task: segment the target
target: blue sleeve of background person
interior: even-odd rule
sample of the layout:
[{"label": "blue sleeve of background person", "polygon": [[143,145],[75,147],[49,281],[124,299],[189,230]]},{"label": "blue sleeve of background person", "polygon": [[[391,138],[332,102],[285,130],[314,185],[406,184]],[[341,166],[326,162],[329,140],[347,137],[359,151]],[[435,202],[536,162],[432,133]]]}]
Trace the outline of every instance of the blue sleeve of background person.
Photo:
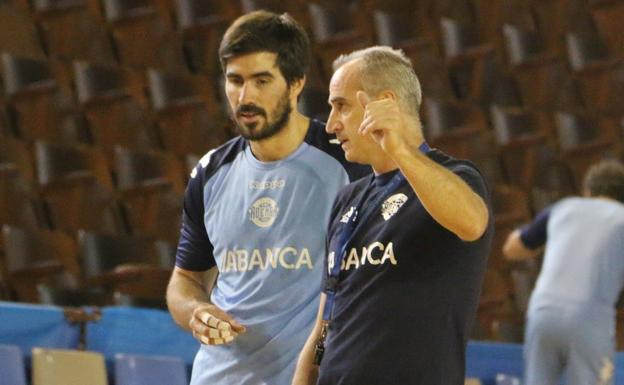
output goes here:
[{"label": "blue sleeve of background person", "polygon": [[176,266],[187,270],[198,271],[208,270],[215,265],[213,254],[213,246],[209,239],[204,224],[203,181],[200,164],[193,172],[194,177],[191,177],[187,186],[184,200],[183,215],[181,231],[176,258]]},{"label": "blue sleeve of background person", "polygon": [[520,231],[520,237],[522,242],[527,248],[534,249],[541,247],[546,243],[547,237],[547,226],[552,207],[551,205],[539,213],[531,223],[522,227]]}]

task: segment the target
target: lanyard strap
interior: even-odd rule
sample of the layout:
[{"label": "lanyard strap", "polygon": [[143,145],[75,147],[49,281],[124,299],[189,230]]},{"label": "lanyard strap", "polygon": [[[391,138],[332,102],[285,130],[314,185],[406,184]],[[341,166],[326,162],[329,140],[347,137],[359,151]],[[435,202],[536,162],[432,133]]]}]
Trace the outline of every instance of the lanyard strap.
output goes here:
[{"label": "lanyard strap", "polygon": [[[329,271],[325,289],[326,295],[326,302],[323,311],[323,320],[328,323],[331,319],[334,305],[337,286],[342,262],[347,254],[347,250],[357,231],[361,229],[368,219],[385,198],[399,186],[405,177],[399,171],[386,186],[380,194],[362,210],[362,207],[367,199],[371,189],[374,179],[372,175],[366,189],[360,198],[352,214],[344,226],[339,239],[339,252],[334,257],[334,262]],[[431,149],[424,141],[418,149],[423,153],[428,153]]]}]

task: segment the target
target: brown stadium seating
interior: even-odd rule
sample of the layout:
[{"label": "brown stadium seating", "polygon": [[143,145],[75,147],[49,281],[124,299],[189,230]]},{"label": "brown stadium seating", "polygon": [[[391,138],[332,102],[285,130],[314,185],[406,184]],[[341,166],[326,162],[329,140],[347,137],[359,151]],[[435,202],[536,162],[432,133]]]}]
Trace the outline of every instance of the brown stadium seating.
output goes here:
[{"label": "brown stadium seating", "polygon": [[559,153],[551,149],[538,153],[537,162],[540,166],[536,172],[532,185],[530,193],[530,199],[533,213],[536,214],[547,206],[564,197],[574,195],[577,191],[572,173],[566,162],[559,158]]},{"label": "brown stadium seating", "polygon": [[49,55],[67,60],[80,59],[98,63],[115,64],[116,58],[105,26],[89,8],[89,0],[75,0],[71,1],[61,0],[51,1],[33,1],[34,16],[40,26],[43,41]]},{"label": "brown stadium seating", "polygon": [[110,236],[89,232],[80,231],[78,239],[84,280],[88,287],[97,287],[106,288],[109,293],[118,292],[140,298],[151,299],[160,299],[164,298],[167,283],[173,267],[173,248],[157,243],[152,238]]},{"label": "brown stadium seating", "polygon": [[173,3],[175,7],[175,17],[178,30],[183,42],[184,51],[188,65],[193,72],[205,74],[212,78],[216,78],[220,73],[220,66],[217,52],[222,35],[230,21],[237,17],[232,2],[227,3],[223,1],[177,0]]},{"label": "brown stadium seating", "polygon": [[24,229],[9,225],[4,225],[2,229],[5,248],[5,256],[3,269],[6,273],[8,283],[18,300],[28,302],[38,302],[37,284],[52,280],[58,273],[67,272],[71,281],[77,283],[80,277],[80,268],[78,264],[76,243],[73,238],[62,232],[45,230]]},{"label": "brown stadium seating", "polygon": [[624,4],[620,1],[609,1],[602,4],[595,3],[591,10],[592,18],[601,37],[605,42],[609,50],[616,56],[620,58],[624,58],[624,37],[622,33],[622,28],[621,23],[624,18]]},{"label": "brown stadium seating", "polygon": [[111,160],[114,147],[120,145],[130,148],[143,149],[157,148],[157,141],[149,121],[145,97],[145,81],[143,72],[122,69],[117,67],[103,66],[76,60],[73,64],[74,79],[76,86],[77,99],[88,123],[92,140],[94,144],[105,149],[107,154]]},{"label": "brown stadium seating", "polygon": [[347,53],[356,49],[370,45],[371,41],[366,38],[366,33],[358,29],[363,21],[359,19],[361,16],[354,8],[343,2],[336,2],[325,0],[321,0],[306,3],[310,19],[310,25],[315,55],[320,62],[320,67],[324,78],[329,79],[333,73],[332,66],[333,60],[343,53]]},{"label": "brown stadium seating", "polygon": [[106,293],[102,290],[97,288],[86,288],[79,284],[67,278],[67,274],[58,274],[47,281],[37,284],[37,302],[43,304],[56,306],[77,308],[83,306],[105,306],[111,304],[110,295]]},{"label": "brown stadium seating", "polygon": [[112,33],[115,48],[120,61],[125,66],[140,68],[154,67],[177,72],[186,72],[187,67],[184,61],[182,42],[173,29],[172,23],[167,17],[163,17],[163,7],[158,7],[157,3],[146,0],[128,2],[120,0],[101,0],[105,18]]},{"label": "brown stadium seating", "polygon": [[614,65],[615,61],[610,55],[606,46],[602,40],[596,35],[588,33],[578,32],[568,32],[565,37],[568,61],[571,68],[578,73],[590,73]]},{"label": "brown stadium seating", "polygon": [[[27,144],[14,138],[6,137],[0,137],[0,224],[10,224],[32,228],[37,228],[42,221],[42,213],[34,185],[34,164]],[[2,243],[0,240],[0,251]]]},{"label": "brown stadium seating", "polygon": [[468,159],[477,164],[490,183],[501,182],[503,178],[495,154],[491,151],[494,146],[492,136],[488,126],[487,120],[482,111],[476,105],[451,99],[437,99],[429,97],[425,97],[421,113],[424,118],[424,123],[425,136],[431,145],[459,158]]},{"label": "brown stadium seating", "polygon": [[567,68],[567,63],[560,57],[545,49],[544,43],[536,30],[524,29],[518,25],[504,24],[503,33],[505,39],[506,55],[522,97],[523,105],[529,108],[545,110],[580,107],[580,98],[566,98],[572,90],[565,85],[570,81],[571,76]]},{"label": "brown stadium seating", "polygon": [[540,268],[540,261],[535,259],[528,260],[514,263],[510,268],[510,274],[513,291],[515,305],[518,311],[524,314],[527,310],[530,298],[530,295],[535,285]]},{"label": "brown stadium seating", "polygon": [[516,187],[508,185],[498,184],[493,188],[492,195],[492,200],[494,215],[494,222],[495,232],[492,244],[492,250],[487,265],[501,271],[508,271],[508,264],[504,259],[502,252],[502,247],[509,233],[519,226],[528,223],[531,217],[529,198],[526,192]]},{"label": "brown stadium seating", "polygon": [[100,353],[94,352],[71,350],[33,348],[32,353],[32,385],[108,385],[108,381],[104,356]]},{"label": "brown stadium seating", "polygon": [[527,190],[529,189],[534,178],[536,170],[539,166],[536,161],[537,155],[541,148],[548,145],[548,140],[553,131],[552,124],[547,115],[517,107],[511,107],[505,108],[492,106],[490,111],[498,152],[498,156],[502,164],[508,181],[512,184]]},{"label": "brown stadium seating", "polygon": [[240,0],[240,5],[241,13],[246,13],[261,9],[275,12],[280,14],[286,12],[288,13],[306,28],[309,28],[309,17],[306,11],[305,6],[306,0],[293,0],[289,1],[277,0]]},{"label": "brown stadium seating", "polygon": [[[416,12],[412,10],[413,6],[405,9],[388,8],[372,9],[372,24],[374,28],[376,44],[387,45],[402,49],[411,60],[420,78],[424,92],[427,96],[442,97],[450,97],[454,95],[448,75],[444,71],[444,63],[439,56],[439,49],[430,36],[423,33],[416,22]],[[385,7],[379,3],[378,7]]]},{"label": "brown stadium seating", "polygon": [[556,55],[565,55],[565,48],[564,37],[565,33],[568,29],[569,23],[569,0],[550,0],[546,1],[534,0],[527,1],[531,5],[531,10],[535,17],[536,26],[543,38],[546,50]]},{"label": "brown stadium seating", "polygon": [[522,339],[523,320],[521,314],[517,312],[514,305],[512,295],[513,291],[506,276],[500,272],[494,269],[488,269],[485,275],[482,288],[482,293],[477,313],[477,318],[475,322],[475,327],[482,332],[481,338],[490,340],[512,342],[517,342]]},{"label": "brown stadium seating", "polygon": [[570,167],[576,183],[576,187],[580,189],[583,177],[590,165],[606,157],[616,157],[618,148],[616,147],[617,129],[614,122],[604,119],[599,119],[584,115],[565,112],[558,112],[555,117],[559,145],[562,156]]},{"label": "brown stadium seating", "polygon": [[172,153],[150,152],[139,152],[118,148],[115,154],[115,170],[117,177],[117,187],[121,195],[125,216],[132,234],[156,237],[177,243],[181,221],[182,207],[182,195],[184,187],[186,173],[181,162]]},{"label": "brown stadium seating", "polygon": [[440,26],[443,48],[444,46],[444,53],[448,61],[452,64],[465,61],[473,61],[479,59],[490,52],[494,49],[489,43],[485,43],[480,39],[478,31],[475,25],[448,17],[442,17],[440,20]]},{"label": "brown stadium seating", "polygon": [[9,2],[0,2],[0,24],[2,27],[0,30],[0,51],[9,52],[19,56],[23,56],[39,58],[43,58],[45,54],[38,35],[37,26],[28,13],[26,7],[21,7]]},{"label": "brown stadium seating", "polygon": [[21,138],[29,140],[39,139],[56,142],[79,142],[84,135],[78,126],[72,124],[75,108],[70,92],[62,82],[64,69],[58,62],[13,55],[5,52],[2,56],[2,77],[4,81],[4,88],[7,99],[7,105],[15,112],[15,119],[16,131]]},{"label": "brown stadium seating", "polygon": [[226,118],[222,113],[217,100],[215,85],[209,78],[200,75],[190,76],[172,74],[161,71],[150,69],[147,74],[147,79],[151,105],[160,141],[165,149],[172,152],[181,157],[189,153],[202,154],[226,141],[228,137],[226,130]]},{"label": "brown stadium seating", "polygon": [[575,74],[580,95],[586,110],[593,113],[613,116],[615,117],[620,116],[624,108],[624,102],[621,97],[624,87],[624,63],[610,60],[603,65],[591,68],[591,70],[580,71]]},{"label": "brown stadium seating", "polygon": [[73,232],[79,229],[86,229],[115,234],[124,232],[124,227],[120,216],[119,207],[115,198],[110,171],[105,156],[101,150],[85,146],[54,145],[42,142],[35,142],[35,153],[38,175],[38,182],[52,227]]},{"label": "brown stadium seating", "polygon": [[14,135],[14,131],[9,117],[8,107],[5,102],[0,100],[0,138],[12,135]]}]

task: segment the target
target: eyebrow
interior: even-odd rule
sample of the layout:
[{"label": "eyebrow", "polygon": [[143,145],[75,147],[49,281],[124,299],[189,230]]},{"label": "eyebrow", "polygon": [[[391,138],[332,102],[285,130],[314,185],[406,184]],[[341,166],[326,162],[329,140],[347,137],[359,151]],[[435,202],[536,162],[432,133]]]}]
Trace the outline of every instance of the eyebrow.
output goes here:
[{"label": "eyebrow", "polygon": [[329,99],[328,102],[330,105],[337,102],[341,102],[346,103],[346,99],[344,97],[340,96],[336,96]]},{"label": "eyebrow", "polygon": [[[275,77],[271,72],[267,71],[262,71],[255,73],[251,74],[250,78],[255,78],[266,77],[275,78]],[[229,72],[225,74],[227,75],[225,76],[229,78],[232,77],[242,78],[243,76],[239,74],[233,72]]]}]

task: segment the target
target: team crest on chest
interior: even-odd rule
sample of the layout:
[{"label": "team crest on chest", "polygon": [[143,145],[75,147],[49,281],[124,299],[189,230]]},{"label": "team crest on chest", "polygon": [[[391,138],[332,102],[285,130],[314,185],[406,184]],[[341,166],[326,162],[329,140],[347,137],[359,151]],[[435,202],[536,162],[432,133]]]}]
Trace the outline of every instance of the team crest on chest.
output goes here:
[{"label": "team crest on chest", "polygon": [[390,219],[393,215],[397,213],[398,211],[404,204],[408,199],[406,195],[402,193],[398,193],[391,196],[383,202],[381,209],[381,213],[383,217],[386,221]]},{"label": "team crest on chest", "polygon": [[268,197],[264,197],[255,201],[248,210],[249,218],[253,223],[260,227],[265,228],[271,226],[274,222],[279,212],[279,208],[276,202],[272,199]]}]

